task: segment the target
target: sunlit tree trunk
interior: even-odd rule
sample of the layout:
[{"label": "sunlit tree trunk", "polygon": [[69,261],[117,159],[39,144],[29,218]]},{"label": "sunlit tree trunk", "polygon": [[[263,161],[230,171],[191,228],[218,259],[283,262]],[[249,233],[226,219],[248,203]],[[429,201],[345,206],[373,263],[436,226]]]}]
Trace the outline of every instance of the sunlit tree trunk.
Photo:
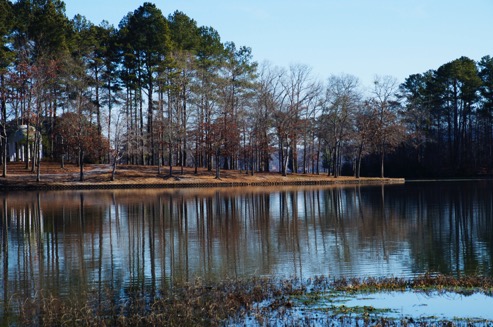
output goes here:
[{"label": "sunlit tree trunk", "polygon": [[5,89],[5,80],[4,75],[2,72],[0,75],[0,91],[3,93],[0,93],[1,127],[1,131],[0,137],[1,145],[1,149],[2,177],[7,177],[7,153],[8,147],[7,129],[6,131],[7,123],[6,98],[6,96],[3,92]]}]

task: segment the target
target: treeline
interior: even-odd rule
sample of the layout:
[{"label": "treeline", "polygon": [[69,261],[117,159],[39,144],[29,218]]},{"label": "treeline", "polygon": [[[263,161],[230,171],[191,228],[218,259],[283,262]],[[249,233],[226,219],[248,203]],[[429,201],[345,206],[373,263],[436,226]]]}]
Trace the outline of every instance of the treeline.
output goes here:
[{"label": "treeline", "polygon": [[493,59],[487,56],[479,62],[463,57],[424,73],[410,76],[401,86],[391,77],[376,77],[370,92],[365,92],[356,77],[348,75],[331,76],[324,82],[317,80],[308,66],[300,64],[284,68],[254,62],[251,48],[224,41],[213,27],[198,26],[193,19],[178,11],[166,17],[153,3],[146,3],[126,15],[116,28],[106,22],[95,25],[79,14],[72,19],[66,18],[64,2],[59,0],[0,0],[0,51],[1,159],[4,177],[12,152],[9,142],[22,125],[32,126],[24,131],[24,160],[34,169],[41,165],[40,152],[44,159],[97,163],[125,163],[143,165],[169,166],[169,174],[175,168],[189,167],[214,169],[220,178],[220,169],[239,169],[252,174],[258,171],[278,171],[284,175],[290,172],[368,175],[423,176],[489,174],[493,164],[493,95]]}]

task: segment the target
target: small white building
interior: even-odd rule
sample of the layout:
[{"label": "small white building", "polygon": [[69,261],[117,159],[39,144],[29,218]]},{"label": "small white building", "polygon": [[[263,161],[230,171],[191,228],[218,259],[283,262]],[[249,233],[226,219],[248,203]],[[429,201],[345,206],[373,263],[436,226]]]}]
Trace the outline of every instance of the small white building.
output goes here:
[{"label": "small white building", "polygon": [[40,134],[36,130],[33,126],[29,126],[29,134],[28,131],[28,125],[20,125],[16,131],[8,137],[8,154],[10,161],[24,161],[26,153],[26,146],[30,146],[28,153],[28,160],[30,160],[33,154],[34,148],[34,143],[36,140],[36,133],[38,133],[38,137],[39,145],[38,149],[39,153],[39,158],[43,157],[42,156],[42,139]]}]

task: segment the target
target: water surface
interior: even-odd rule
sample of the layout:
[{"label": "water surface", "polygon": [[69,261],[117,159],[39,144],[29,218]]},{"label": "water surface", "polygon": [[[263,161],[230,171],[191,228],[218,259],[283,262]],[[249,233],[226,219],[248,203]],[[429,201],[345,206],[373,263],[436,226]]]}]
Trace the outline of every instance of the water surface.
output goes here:
[{"label": "water surface", "polygon": [[0,300],[4,303],[14,294],[32,295],[41,290],[48,290],[56,294],[76,294],[89,289],[124,289],[130,287],[147,287],[158,288],[175,280],[192,280],[198,277],[214,280],[254,276],[293,277],[308,278],[318,275],[341,277],[387,276],[410,277],[427,272],[437,272],[456,275],[471,274],[492,275],[493,245],[493,183],[489,181],[455,182],[423,182],[400,185],[252,188],[234,188],[212,189],[45,192],[19,192],[0,195]]}]

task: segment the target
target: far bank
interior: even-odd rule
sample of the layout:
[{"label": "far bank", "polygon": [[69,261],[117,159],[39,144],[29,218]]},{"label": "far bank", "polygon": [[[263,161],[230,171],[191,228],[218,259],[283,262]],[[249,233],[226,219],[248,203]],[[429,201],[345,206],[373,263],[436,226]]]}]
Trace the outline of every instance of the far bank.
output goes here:
[{"label": "far bank", "polygon": [[334,177],[323,174],[289,174],[285,176],[275,172],[248,174],[244,171],[232,170],[221,171],[221,179],[216,179],[214,172],[202,169],[195,172],[193,168],[172,167],[171,174],[168,167],[123,165],[118,167],[112,181],[112,169],[110,165],[88,165],[84,168],[83,181],[80,181],[80,170],[76,165],[66,165],[62,168],[58,163],[43,162],[41,166],[40,182],[36,182],[36,174],[31,169],[26,169],[24,163],[13,163],[9,165],[7,177],[0,177],[0,189],[4,191],[27,190],[68,190],[91,189],[128,189],[151,188],[201,188],[224,187],[261,186],[315,185],[405,183],[405,178],[384,178],[364,177],[358,178],[347,176]]}]

